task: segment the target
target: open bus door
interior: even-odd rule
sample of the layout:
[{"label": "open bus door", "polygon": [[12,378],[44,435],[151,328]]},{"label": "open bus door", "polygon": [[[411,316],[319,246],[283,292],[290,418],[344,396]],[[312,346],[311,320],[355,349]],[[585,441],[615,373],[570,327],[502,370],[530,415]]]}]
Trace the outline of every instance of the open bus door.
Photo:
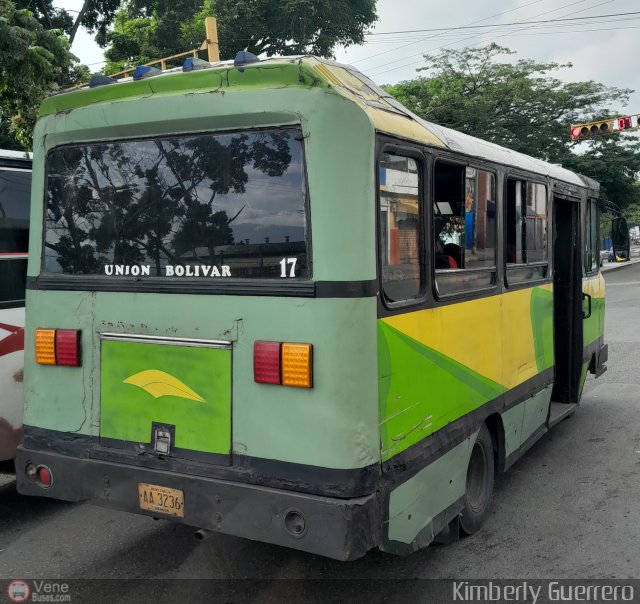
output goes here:
[{"label": "open bus door", "polygon": [[582,362],[583,338],[582,293],[582,271],[580,215],[580,202],[554,196],[553,205],[554,257],[554,329],[555,379],[552,397],[553,403],[563,403],[557,410],[552,404],[552,416],[556,410],[563,415],[578,403]]},{"label": "open bus door", "polygon": [[612,220],[612,244],[614,261],[619,262],[629,261],[630,257],[630,241],[628,225],[625,218],[619,217]]}]

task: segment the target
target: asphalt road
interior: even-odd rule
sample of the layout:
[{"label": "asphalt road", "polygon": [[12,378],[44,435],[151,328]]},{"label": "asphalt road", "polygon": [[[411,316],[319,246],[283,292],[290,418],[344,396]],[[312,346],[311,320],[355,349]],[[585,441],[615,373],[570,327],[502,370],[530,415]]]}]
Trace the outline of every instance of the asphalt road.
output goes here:
[{"label": "asphalt road", "polygon": [[[640,578],[640,264],[607,273],[606,337],[610,352],[607,373],[596,381],[590,375],[582,403],[576,414],[547,433],[507,474],[497,479],[491,517],[478,534],[450,545],[430,547],[404,559],[373,551],[358,562],[342,563],[282,548],[217,534],[197,543],[191,529],[164,521],[107,510],[87,504],[74,504],[18,496],[11,477],[0,475],[0,577],[96,578],[117,579],[217,578],[237,580],[232,593],[243,594],[236,600],[227,594],[226,601],[242,601],[259,592],[261,601],[278,601],[280,585],[272,579],[318,579],[314,587],[305,587],[308,601],[316,601],[330,580],[347,579],[381,580],[423,578]],[[160,583],[115,582],[101,587],[102,601],[178,601],[179,587],[164,588]],[[376,601],[377,582],[366,588],[367,582],[358,584],[357,601]]]}]

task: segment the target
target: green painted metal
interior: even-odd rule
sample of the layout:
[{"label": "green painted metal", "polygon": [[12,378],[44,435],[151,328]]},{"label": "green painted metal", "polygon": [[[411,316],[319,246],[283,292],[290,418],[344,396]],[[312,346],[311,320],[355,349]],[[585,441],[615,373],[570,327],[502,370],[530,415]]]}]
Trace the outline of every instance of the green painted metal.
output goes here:
[{"label": "green painted metal", "polygon": [[522,431],[525,408],[525,404],[521,403],[500,414],[501,416],[504,430],[505,444],[505,457],[509,456],[519,449],[523,441],[522,436]]},{"label": "green painted metal", "polygon": [[591,344],[600,338],[604,335],[605,298],[592,298],[592,312],[590,318],[583,320],[583,340],[584,346]]},{"label": "green painted metal", "polygon": [[580,396],[583,391],[586,381],[587,375],[588,374],[589,362],[587,362],[583,364],[581,372],[579,387],[579,390]]},{"label": "green painted metal", "polygon": [[[375,367],[375,299],[308,299],[254,297],[62,292],[48,292],[44,295],[28,290],[28,334],[36,327],[82,329],[83,367],[78,368],[35,365],[32,336],[26,339],[25,368],[27,383],[26,424],[61,431],[100,436],[100,333],[108,332],[231,341],[233,349],[232,418],[232,449],[235,453],[331,468],[359,468],[379,461],[378,421],[375,380],[371,379],[371,367]],[[253,381],[253,341],[258,340],[311,342],[314,346],[314,388],[304,389],[258,384]]]},{"label": "green painted metal", "polygon": [[[472,448],[477,436],[477,432],[421,470],[410,479],[391,491],[389,501],[388,539],[406,544],[410,544],[422,530],[430,524],[433,518],[459,500],[465,494],[467,469]],[[431,538],[436,536],[431,534]]]},{"label": "green painted metal", "polygon": [[150,444],[153,422],[175,426],[175,447],[203,452],[228,454],[231,446],[231,349],[116,341],[102,340],[100,352],[101,363],[100,414],[100,437]]},{"label": "green painted metal", "polygon": [[553,326],[553,292],[540,288],[532,288],[530,307],[535,350],[536,364],[538,371],[542,371],[554,365]]},{"label": "green painted metal", "polygon": [[524,406],[523,423],[521,433],[522,439],[521,444],[523,444],[543,426],[546,424],[549,413],[552,391],[552,386],[549,386],[525,401]]},{"label": "green painted metal", "polygon": [[552,391],[551,385],[528,399],[501,413],[505,440],[505,457],[508,457],[517,451],[532,436],[547,422]]},{"label": "green painted metal", "polygon": [[386,460],[440,429],[449,423],[505,392],[505,388],[431,348],[425,346],[386,324],[378,322],[379,405],[381,416],[381,427],[382,459]]}]

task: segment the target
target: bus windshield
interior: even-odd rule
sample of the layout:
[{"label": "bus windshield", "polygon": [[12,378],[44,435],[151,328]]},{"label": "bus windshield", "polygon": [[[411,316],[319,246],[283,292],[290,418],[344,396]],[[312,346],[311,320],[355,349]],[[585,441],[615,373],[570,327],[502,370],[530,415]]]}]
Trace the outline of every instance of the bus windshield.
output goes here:
[{"label": "bus windshield", "polygon": [[47,202],[45,224],[44,272],[52,274],[157,277],[308,278],[306,187],[301,131],[293,128],[217,134],[202,134],[66,146],[54,149],[47,157]]}]

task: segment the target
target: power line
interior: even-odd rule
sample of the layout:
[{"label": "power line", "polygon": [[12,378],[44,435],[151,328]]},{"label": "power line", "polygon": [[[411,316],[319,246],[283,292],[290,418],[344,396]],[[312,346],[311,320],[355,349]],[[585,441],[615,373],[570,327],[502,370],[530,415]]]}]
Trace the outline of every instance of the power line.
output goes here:
[{"label": "power line", "polygon": [[[572,3],[550,11],[543,12],[533,16],[532,18],[539,17],[552,13],[567,7],[572,6],[576,4],[582,4],[583,2],[587,2],[587,0],[578,0]],[[392,49],[381,52],[374,56],[378,56],[404,48],[418,44],[418,42],[411,42],[413,43],[403,45],[396,48],[392,48]],[[410,57],[406,57],[393,61],[387,62],[372,68],[377,69],[381,67],[386,67],[387,65],[391,65],[395,63],[398,63],[405,60]],[[478,21],[473,22],[468,25],[473,25],[494,17],[495,15],[490,16],[492,17],[487,17]],[[435,34],[426,38],[426,40],[442,37],[442,34]],[[369,59],[362,59],[359,61],[354,61],[354,63],[358,63],[364,60],[365,61]],[[434,50],[439,50],[440,48],[444,48],[447,46],[444,45]],[[530,5],[526,4],[519,8],[524,8]],[[478,35],[480,36],[473,36],[477,38],[482,36],[483,34]],[[537,4],[535,2],[529,4]],[[490,31],[485,33],[492,33]]]},{"label": "power line", "polygon": [[[379,76],[395,69],[406,67],[420,63],[425,59],[421,58],[420,60],[402,64],[397,67],[385,70],[374,75]],[[535,17],[540,16],[561,10],[577,4],[581,4],[587,0],[579,0],[535,16]],[[405,61],[411,57],[405,57],[400,59],[388,62],[371,69],[371,71],[375,71],[383,67],[384,67]],[[583,9],[582,9],[564,16],[565,17],[581,12],[584,10],[590,10],[604,4],[608,4],[616,0],[606,0],[608,1]],[[500,32],[500,26],[499,28],[470,37],[471,40],[481,38],[488,34]],[[430,50],[426,52],[434,52],[451,46],[446,44]],[[515,32],[507,32],[511,34],[531,28],[531,26],[516,29]],[[479,42],[470,46],[476,46],[483,42]],[[504,37],[504,35],[496,37]]]},{"label": "power line", "polygon": [[[585,21],[583,22],[571,24],[565,23],[537,25],[526,29],[533,29],[536,33],[527,35],[535,35],[538,33],[570,33],[574,31],[607,31],[613,29],[633,29],[633,26],[616,28],[608,28],[600,27],[588,30],[574,29],[576,27],[588,25],[604,25],[598,21]],[[444,37],[454,39],[455,41],[467,39],[466,34],[462,34],[458,32],[452,32],[449,34],[443,34]],[[622,22],[628,23],[640,20],[640,17],[629,19],[614,19],[606,22],[605,24],[613,24]],[[367,44],[390,44],[395,40],[381,40],[374,42],[367,42]],[[419,37],[407,37],[403,40],[409,40],[420,41],[426,39],[421,36]],[[503,36],[516,35],[518,31],[523,31],[520,27],[519,29],[513,30],[513,34],[506,32]],[[556,30],[550,31],[545,32],[545,30]]]},{"label": "power line", "polygon": [[573,21],[625,16],[634,15],[640,15],[640,11],[633,12],[617,13],[601,15],[596,15],[585,17],[561,18],[546,20],[513,22],[509,23],[500,23],[480,25],[470,25],[445,28],[439,28],[412,30],[401,30],[393,32],[379,32],[364,34],[369,36],[380,35],[385,35],[429,32],[448,31],[483,28],[496,27],[503,27],[517,25],[527,25]]},{"label": "power line", "polygon": [[[539,3],[544,0],[534,0],[526,4],[507,11],[501,12],[467,24],[468,25],[473,25],[487,20],[496,17],[524,8],[531,5]],[[353,63],[358,63],[369,60],[378,56],[413,45],[418,42],[410,42],[410,43],[388,50],[372,55],[366,58],[355,61]],[[431,36],[431,38],[438,37],[443,34],[436,34],[435,36]]]}]

